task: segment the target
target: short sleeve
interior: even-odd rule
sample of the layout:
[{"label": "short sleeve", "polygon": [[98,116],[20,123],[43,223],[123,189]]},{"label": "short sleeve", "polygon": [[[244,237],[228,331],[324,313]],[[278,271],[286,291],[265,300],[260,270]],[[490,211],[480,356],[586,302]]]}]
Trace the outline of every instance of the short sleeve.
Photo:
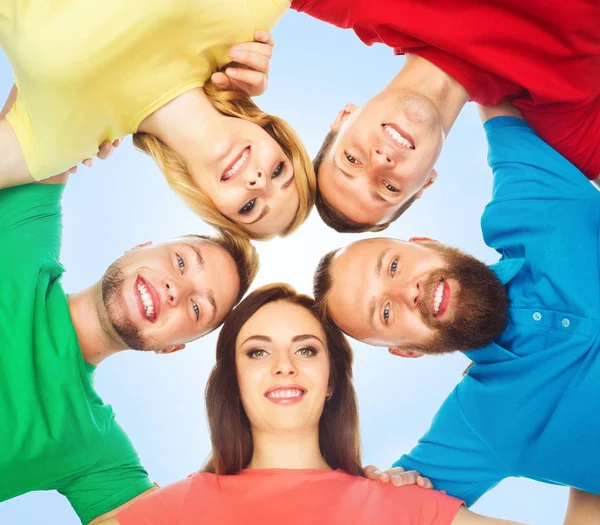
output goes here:
[{"label": "short sleeve", "polygon": [[23,242],[36,244],[37,248],[49,251],[58,261],[62,236],[62,211],[61,200],[65,185],[61,184],[28,184],[0,190],[0,233],[9,232],[13,235],[22,235],[27,239]]},{"label": "short sleeve", "polygon": [[466,420],[460,408],[456,390],[446,400],[434,418],[431,427],[409,454],[403,456],[393,465],[408,470],[416,470],[431,480],[436,490],[445,490],[449,495],[464,501],[469,506],[475,503],[482,495],[508,476],[507,468],[480,436],[476,434]]},{"label": "short sleeve", "polygon": [[187,478],[159,489],[129,506],[117,514],[116,518],[120,525],[178,525],[183,515],[183,508],[186,497],[189,492],[196,475],[192,475]]},{"label": "short sleeve", "polygon": [[576,167],[541,139],[524,120],[512,117],[497,117],[487,121],[484,126],[489,147],[488,160],[494,176],[492,203],[500,200],[535,199],[570,200],[577,199],[598,198],[599,193]]},{"label": "short sleeve", "polygon": [[95,518],[124,504],[154,486],[140,462],[137,454],[127,435],[113,418],[106,436],[106,450],[101,460],[84,474],[71,480],[58,491],[68,499],[83,524],[87,523]]},{"label": "short sleeve", "polygon": [[403,519],[398,522],[405,523],[412,525],[451,525],[460,508],[464,505],[464,502],[458,499],[447,495],[437,490],[426,489],[414,485],[398,488],[394,487],[390,487],[390,496],[396,500],[398,507],[395,514]]}]

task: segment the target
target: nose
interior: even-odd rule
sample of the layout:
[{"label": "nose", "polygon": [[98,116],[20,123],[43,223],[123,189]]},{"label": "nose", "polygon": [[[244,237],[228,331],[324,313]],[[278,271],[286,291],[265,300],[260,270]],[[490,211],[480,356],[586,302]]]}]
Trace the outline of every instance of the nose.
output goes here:
[{"label": "nose", "polygon": [[248,170],[248,173],[246,177],[246,185],[248,189],[254,190],[261,189],[265,186],[267,177],[266,177],[264,172],[260,169],[255,170]]},{"label": "nose", "polygon": [[272,374],[277,377],[292,377],[297,375],[297,371],[295,366],[293,362],[286,351],[282,351],[284,352],[280,352],[277,358],[273,360]]},{"label": "nose", "polygon": [[177,306],[179,302],[180,294],[180,286],[176,285],[174,281],[170,280],[165,280],[164,285],[166,296],[167,303],[171,306]]},{"label": "nose", "polygon": [[414,279],[413,281],[407,282],[400,285],[395,288],[395,298],[410,309],[417,309],[423,297],[423,286],[418,279]]},{"label": "nose", "polygon": [[395,162],[393,158],[386,153],[384,149],[381,146],[377,145],[372,147],[371,152],[371,162],[376,166],[386,168],[391,168],[395,166]]}]

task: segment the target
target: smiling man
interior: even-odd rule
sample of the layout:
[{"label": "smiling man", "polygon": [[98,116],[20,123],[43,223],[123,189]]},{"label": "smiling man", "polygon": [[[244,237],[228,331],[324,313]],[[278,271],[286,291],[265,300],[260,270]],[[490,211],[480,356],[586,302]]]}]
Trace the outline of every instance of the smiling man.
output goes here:
[{"label": "smiling man", "polygon": [[325,223],[340,232],[382,231],[410,207],[438,177],[434,167],[444,142],[461,110],[469,100],[490,106],[509,100],[519,109],[524,118],[543,139],[574,164],[592,181],[600,175],[600,19],[600,3],[588,0],[547,0],[487,2],[472,0],[443,1],[391,0],[368,2],[353,0],[294,0],[291,8],[339,27],[352,29],[365,44],[382,43],[407,56],[403,67],[386,87],[358,108],[350,104],[340,111],[314,160],[318,181],[317,209]]},{"label": "smiling man", "polygon": [[493,196],[481,219],[484,241],[501,255],[500,261],[488,267],[467,254],[427,239],[416,238],[406,243],[391,239],[366,239],[324,256],[315,274],[314,291],[322,311],[351,336],[370,344],[389,347],[390,353],[407,358],[460,350],[474,363],[438,411],[428,432],[408,455],[402,456],[395,465],[415,469],[430,478],[436,488],[472,504],[504,478],[521,476],[548,483],[566,485],[589,493],[600,494],[598,439],[600,432],[598,385],[600,381],[600,262],[599,258],[600,194],[579,171],[539,138],[512,107],[482,109],[489,148],[488,158],[494,174]]},{"label": "smiling man", "polygon": [[102,515],[106,516],[153,486],[126,434],[116,422],[111,407],[103,402],[92,386],[94,370],[106,357],[129,348],[166,353],[182,349],[186,343],[215,329],[245,292],[257,271],[258,261],[256,251],[247,240],[230,237],[203,237],[190,235],[157,245],[146,244],[129,251],[110,266],[101,280],[82,292],[66,295],[60,283],[64,269],[59,262],[61,239],[61,200],[65,176],[45,184],[31,184],[0,191],[0,258],[3,272],[0,299],[0,334],[2,341],[0,363],[0,502],[33,490],[56,490],[67,497],[82,522],[87,523]]}]

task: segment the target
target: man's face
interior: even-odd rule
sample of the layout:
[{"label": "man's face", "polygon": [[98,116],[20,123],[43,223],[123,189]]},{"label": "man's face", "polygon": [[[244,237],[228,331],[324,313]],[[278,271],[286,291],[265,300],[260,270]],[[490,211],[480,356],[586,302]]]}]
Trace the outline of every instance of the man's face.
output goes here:
[{"label": "man's face", "polygon": [[327,296],[327,309],[336,324],[349,335],[368,344],[390,347],[392,353],[412,357],[428,353],[438,353],[476,348],[488,343],[502,332],[506,323],[507,300],[504,288],[490,269],[474,258],[457,250],[432,242],[405,242],[384,238],[378,238],[356,242],[334,256],[331,266],[332,286]]},{"label": "man's face", "polygon": [[399,99],[384,92],[372,98],[359,108],[349,104],[338,116],[331,129],[338,132],[319,169],[318,178],[319,189],[327,203],[355,222],[366,224],[378,224],[388,222],[410,197],[420,197],[422,191],[434,181],[437,175],[433,167],[441,151],[444,137],[439,116],[433,104],[419,95],[408,93]]},{"label": "man's face", "polygon": [[190,237],[177,239],[162,244],[136,247],[115,261],[107,270],[101,281],[102,298],[108,321],[128,348],[143,350],[172,350],[211,331],[218,326],[226,314],[232,309],[238,293],[240,284],[234,261],[225,250],[213,242]]}]

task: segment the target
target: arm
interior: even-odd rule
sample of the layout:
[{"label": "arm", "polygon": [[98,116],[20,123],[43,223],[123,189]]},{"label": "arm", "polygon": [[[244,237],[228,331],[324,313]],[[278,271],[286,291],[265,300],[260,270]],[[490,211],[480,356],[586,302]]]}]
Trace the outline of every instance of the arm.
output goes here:
[{"label": "arm", "polygon": [[565,518],[564,525],[600,525],[600,495],[588,493],[572,488],[570,490],[567,512]]},{"label": "arm", "polygon": [[499,104],[495,106],[488,106],[478,105],[478,110],[482,124],[493,118],[503,116],[508,116],[522,119],[521,114],[518,109],[514,107],[510,102],[504,102],[506,103]]},{"label": "arm", "polygon": [[463,507],[461,507],[452,522],[452,525],[524,525],[522,523],[487,517],[475,513]]},{"label": "arm", "polygon": [[5,103],[4,106],[0,112],[0,119],[4,119],[7,113],[9,112],[17,98],[17,90],[16,85],[13,85]]}]

